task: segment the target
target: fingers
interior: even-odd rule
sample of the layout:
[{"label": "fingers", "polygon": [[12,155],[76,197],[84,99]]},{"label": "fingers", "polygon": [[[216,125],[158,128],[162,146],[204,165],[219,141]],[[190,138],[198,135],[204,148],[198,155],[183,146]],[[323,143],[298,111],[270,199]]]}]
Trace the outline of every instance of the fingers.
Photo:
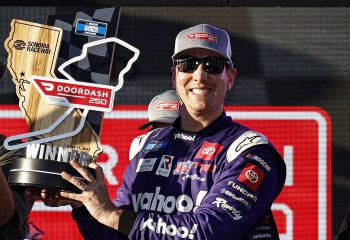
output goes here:
[{"label": "fingers", "polygon": [[99,181],[101,180],[104,181],[104,175],[102,167],[97,164],[93,162],[94,163],[90,163],[89,166],[91,168],[95,170],[96,180]]},{"label": "fingers", "polygon": [[80,165],[76,160],[71,160],[73,161],[70,161],[71,166],[77,170],[87,181],[91,182],[95,179],[94,178],[90,172],[85,168]]},{"label": "fingers", "polygon": [[74,192],[61,191],[60,193],[60,197],[61,196],[65,198],[80,202],[81,200],[80,194],[72,193]]},{"label": "fingers", "polygon": [[42,201],[43,201],[46,206],[54,207],[61,206],[60,204],[59,206],[60,197],[59,193],[56,192],[49,189],[42,189],[41,194]]},{"label": "fingers", "polygon": [[62,172],[61,174],[62,178],[69,182],[78,188],[83,191],[86,190],[87,184],[85,183],[81,180],[66,172]]}]

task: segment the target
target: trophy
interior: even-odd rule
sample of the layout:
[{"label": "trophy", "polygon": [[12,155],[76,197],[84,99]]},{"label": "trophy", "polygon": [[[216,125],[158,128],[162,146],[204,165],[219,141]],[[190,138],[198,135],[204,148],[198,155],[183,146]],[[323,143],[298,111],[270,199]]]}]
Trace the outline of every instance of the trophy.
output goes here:
[{"label": "trophy", "polygon": [[[59,173],[66,171],[78,178],[82,178],[78,172],[70,166],[69,161],[75,159],[83,166],[87,167],[89,163],[95,162],[97,157],[102,151],[99,135],[103,113],[112,111],[115,92],[119,91],[123,85],[125,73],[129,71],[132,65],[137,59],[139,55],[139,50],[116,37],[120,10],[116,8],[108,8],[85,12],[72,13],[48,16],[47,25],[15,19],[11,21],[11,32],[5,42],[5,47],[8,53],[7,67],[12,75],[12,80],[16,87],[16,93],[19,99],[19,106],[24,115],[29,128],[28,132],[7,138],[4,143],[5,148],[12,150],[26,148],[26,155],[13,161],[10,172],[8,182],[11,186],[24,187],[29,187],[37,190],[48,189],[53,192],[64,190],[75,192],[82,192],[78,188],[62,179]],[[118,83],[115,87],[109,85],[111,68],[113,60],[115,43],[121,45],[134,53],[120,72],[118,78]],[[87,168],[92,173],[91,169]]]}]

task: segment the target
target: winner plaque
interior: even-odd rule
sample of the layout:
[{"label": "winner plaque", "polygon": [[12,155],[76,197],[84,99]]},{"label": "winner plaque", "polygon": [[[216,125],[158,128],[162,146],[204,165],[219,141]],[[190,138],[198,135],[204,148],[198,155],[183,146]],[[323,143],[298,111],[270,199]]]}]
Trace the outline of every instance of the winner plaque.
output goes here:
[{"label": "winner plaque", "polygon": [[[119,22],[110,22],[119,20],[119,8],[109,8],[107,12],[96,14],[94,19],[73,18],[71,22],[71,31],[64,30],[60,27],[41,24],[15,19],[11,23],[11,32],[5,42],[5,47],[8,53],[7,67],[12,75],[12,80],[16,87],[16,93],[19,99],[19,105],[28,125],[29,132],[6,138],[4,145],[9,151],[26,147],[26,156],[13,161],[10,172],[8,181],[10,185],[14,186],[35,188],[39,190],[46,189],[56,192],[62,189],[75,192],[81,191],[61,178],[60,173],[65,171],[79,178],[80,174],[72,168],[68,162],[74,159],[84,166],[96,161],[97,155],[103,151],[99,139],[100,128],[103,112],[112,111],[115,92],[121,89],[124,81],[124,74],[128,71],[139,56],[139,50],[125,42],[115,37],[110,37],[106,34],[108,25],[114,26],[114,36]],[[90,74],[91,78],[82,78],[78,71],[67,70],[85,66],[91,50],[101,46],[105,49],[113,49],[108,54],[100,55],[100,59],[95,63],[104,65],[109,61],[109,69],[97,76],[105,76],[104,80],[100,81],[93,79],[96,74]],[[114,53],[114,46],[116,42],[134,53],[119,74],[117,86],[109,86],[109,75]],[[79,40],[74,43],[82,48],[77,52],[77,47],[60,49],[62,40],[67,41],[67,37],[72,35]],[[84,68],[85,74],[90,69],[99,69],[90,62],[89,68]],[[60,66],[56,67],[58,57],[62,60]],[[99,15],[104,19],[96,19]],[[56,78],[57,72],[61,78]],[[65,57],[68,61],[62,61]]]}]

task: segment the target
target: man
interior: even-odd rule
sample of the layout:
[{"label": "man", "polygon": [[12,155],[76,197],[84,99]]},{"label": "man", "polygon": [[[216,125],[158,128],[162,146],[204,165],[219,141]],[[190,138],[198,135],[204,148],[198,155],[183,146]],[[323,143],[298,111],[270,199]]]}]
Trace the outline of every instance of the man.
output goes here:
[{"label": "man", "polygon": [[[40,238],[45,234],[41,230],[36,227],[32,221],[29,225],[27,220],[35,200],[42,199],[38,196],[32,194],[30,189],[25,190],[11,187],[9,186],[7,181],[9,174],[12,161],[19,157],[25,157],[25,153],[24,149],[9,151],[2,145],[7,136],[0,134],[0,191],[1,195],[0,200],[0,239],[5,240],[22,240],[26,238],[33,239],[34,234],[38,240]],[[6,70],[6,66],[0,62],[0,79]],[[45,198],[46,203],[47,201],[52,198]],[[30,228],[31,226],[35,226],[35,228]]]},{"label": "man", "polygon": [[85,207],[73,209],[72,215],[85,239],[278,239],[277,229],[271,211],[271,205],[283,188],[286,175],[285,162],[265,136],[235,122],[231,118],[226,116],[223,105],[225,96],[232,87],[236,73],[231,58],[230,38],[226,32],[208,24],[200,24],[182,31],[175,37],[174,66],[172,70],[173,84],[181,100],[180,118],[174,122],[173,126],[157,129],[142,136],[137,146],[130,155],[130,163],[125,172],[122,184],[113,203],[109,199],[101,167],[93,163],[89,166],[95,169],[96,179],[76,162],[71,162],[72,166],[79,171],[86,180],[87,184],[63,171],[62,177],[82,190],[82,194],[61,192],[61,196],[82,202]]},{"label": "man", "polygon": [[21,189],[16,188],[12,188],[8,186],[7,179],[9,174],[12,161],[18,157],[24,157],[25,155],[24,150],[19,150],[9,151],[4,148],[3,143],[6,138],[4,135],[0,135],[0,191],[1,195],[0,200],[0,239],[8,240],[14,239],[21,240],[29,236],[30,229],[27,222],[29,214],[36,198],[28,192]]},{"label": "man", "polygon": [[148,106],[148,117],[149,121],[141,125],[138,129],[142,130],[150,126],[150,130],[171,125],[179,115],[180,101],[175,90],[168,90],[154,97],[150,102]]},{"label": "man", "polygon": [[[149,132],[159,128],[172,125],[175,120],[179,117],[180,113],[179,114],[180,101],[175,90],[168,90],[154,97],[150,102],[148,106],[148,120],[150,120],[142,125],[137,129],[142,130],[149,127]],[[143,135],[136,137],[132,140],[131,145],[129,152],[129,158],[134,151],[134,147],[138,148],[138,142],[142,141]]]}]

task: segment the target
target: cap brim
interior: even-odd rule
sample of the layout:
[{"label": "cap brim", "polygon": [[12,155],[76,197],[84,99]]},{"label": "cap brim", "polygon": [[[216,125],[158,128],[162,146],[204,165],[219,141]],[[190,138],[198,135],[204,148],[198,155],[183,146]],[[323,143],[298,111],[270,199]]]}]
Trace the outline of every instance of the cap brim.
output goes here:
[{"label": "cap brim", "polygon": [[142,130],[150,126],[154,123],[165,123],[172,124],[174,122],[174,118],[173,117],[170,117],[166,118],[162,118],[151,121],[148,122],[142,125],[137,129]]},{"label": "cap brim", "polygon": [[151,121],[149,122],[148,122],[140,126],[139,126],[138,130],[142,130],[152,125],[153,122]]}]

